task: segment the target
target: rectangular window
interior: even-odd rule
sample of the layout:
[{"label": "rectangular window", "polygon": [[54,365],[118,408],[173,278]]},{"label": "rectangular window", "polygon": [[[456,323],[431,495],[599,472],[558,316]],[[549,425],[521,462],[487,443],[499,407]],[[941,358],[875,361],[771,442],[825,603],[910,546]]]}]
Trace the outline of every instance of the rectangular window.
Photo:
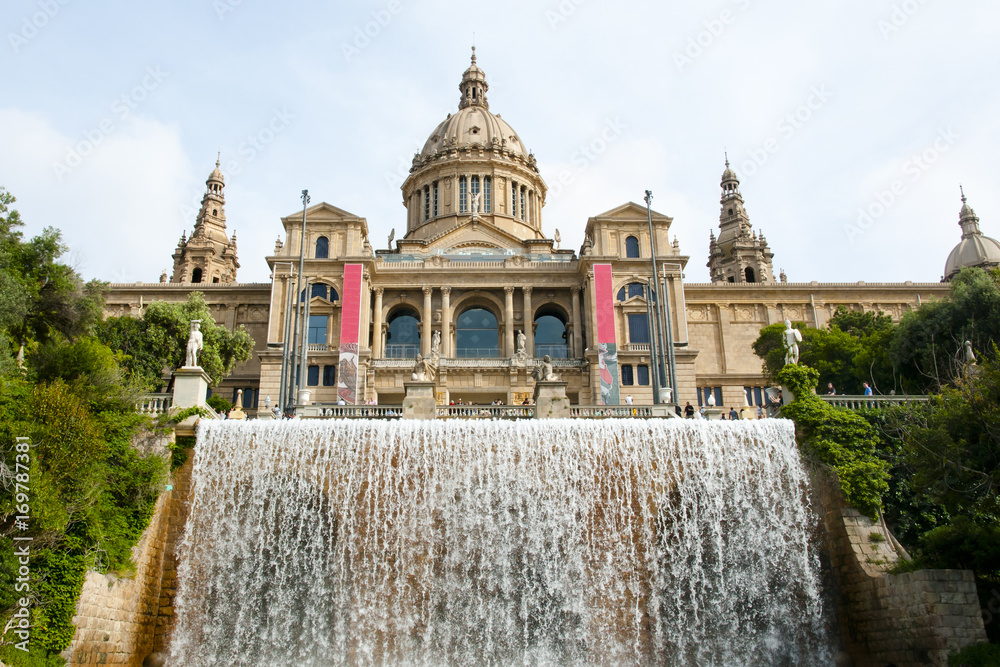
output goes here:
[{"label": "rectangular window", "polygon": [[430,191],[428,186],[425,186],[424,191],[424,220],[428,219],[430,215]]},{"label": "rectangular window", "polygon": [[307,386],[318,386],[319,382],[319,366],[309,366],[307,376]]},{"label": "rectangular window", "polygon": [[467,179],[463,176],[459,178],[459,213],[466,213],[468,205],[467,186]]},{"label": "rectangular window", "polygon": [[526,188],[522,186],[520,194],[520,216],[521,220],[526,220],[526,208],[525,204],[526,194]]},{"label": "rectangular window", "polygon": [[647,386],[650,384],[649,371],[649,365],[637,365],[637,384],[643,386]]},{"label": "rectangular window", "polygon": [[479,193],[480,189],[480,180],[478,176],[471,176],[471,185],[470,190],[472,199],[475,199]]},{"label": "rectangular window", "polygon": [[329,387],[330,386],[336,386],[336,366],[331,365],[323,366],[323,386]]},{"label": "rectangular window", "polygon": [[328,319],[327,315],[310,315],[309,320],[309,327],[308,344],[326,345],[327,323]]},{"label": "rectangular window", "polygon": [[752,404],[756,406],[764,406],[763,391],[761,387],[754,387],[754,401]]},{"label": "rectangular window", "polygon": [[491,177],[486,176],[483,180],[483,213],[491,213]]},{"label": "rectangular window", "polygon": [[648,318],[646,313],[631,313],[627,315],[630,343],[645,344],[650,343],[649,325]]},{"label": "rectangular window", "polygon": [[510,213],[511,217],[516,217],[517,211],[517,197],[518,187],[516,182],[511,181],[511,208]]},{"label": "rectangular window", "polygon": [[716,405],[721,407],[723,403],[722,388],[720,387],[716,387],[709,390],[714,393],[715,401]]},{"label": "rectangular window", "polygon": [[433,217],[437,217],[439,214],[439,195],[438,182],[433,182]]},{"label": "rectangular window", "polygon": [[633,373],[633,369],[631,365],[621,365],[621,382],[623,386],[632,386],[634,383]]}]

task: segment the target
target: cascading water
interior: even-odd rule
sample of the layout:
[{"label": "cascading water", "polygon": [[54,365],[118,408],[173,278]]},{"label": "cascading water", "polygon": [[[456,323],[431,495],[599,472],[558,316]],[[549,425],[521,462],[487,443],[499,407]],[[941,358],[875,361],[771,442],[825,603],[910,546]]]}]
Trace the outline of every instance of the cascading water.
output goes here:
[{"label": "cascading water", "polygon": [[182,547],[170,664],[187,667],[207,665],[512,664],[824,665],[831,662],[821,600],[818,557],[810,539],[815,523],[791,422],[777,420],[725,423],[685,420],[418,421],[353,421],[209,423],[199,430],[191,510]]}]

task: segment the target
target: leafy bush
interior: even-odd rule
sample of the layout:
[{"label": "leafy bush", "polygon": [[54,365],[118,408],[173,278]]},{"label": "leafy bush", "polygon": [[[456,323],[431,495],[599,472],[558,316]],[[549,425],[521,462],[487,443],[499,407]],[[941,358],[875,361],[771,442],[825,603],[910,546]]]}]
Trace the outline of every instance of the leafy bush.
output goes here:
[{"label": "leafy bush", "polygon": [[882,495],[888,490],[886,465],[877,452],[878,437],[875,429],[862,417],[850,411],[834,408],[813,394],[819,375],[818,371],[803,365],[788,365],[777,375],[777,380],[790,389],[796,400],[782,407],[782,415],[795,421],[798,438],[807,455],[832,468],[836,473],[846,501],[863,513],[872,517],[877,516],[882,506]]},{"label": "leafy bush", "polygon": [[985,643],[979,643],[965,648],[949,657],[948,667],[1000,667],[1000,645]]}]

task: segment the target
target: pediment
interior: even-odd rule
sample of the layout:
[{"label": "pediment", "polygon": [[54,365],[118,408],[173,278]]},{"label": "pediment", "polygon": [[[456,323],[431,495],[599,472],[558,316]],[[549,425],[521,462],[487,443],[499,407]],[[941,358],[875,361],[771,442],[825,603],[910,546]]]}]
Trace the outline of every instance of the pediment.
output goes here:
[{"label": "pediment", "polygon": [[[617,207],[593,217],[592,220],[624,222],[647,221],[647,210],[645,206],[632,202],[628,202]],[[654,210],[651,213],[654,221],[668,221],[673,220],[669,217]]]},{"label": "pediment", "polygon": [[481,221],[475,224],[470,221],[430,240],[426,249],[430,251],[434,250],[475,252],[476,250],[489,251],[500,251],[513,249],[521,252],[525,251],[523,240],[489,223]]},{"label": "pediment", "polygon": [[[306,209],[307,222],[314,220],[327,222],[334,221],[345,221],[349,220],[354,221],[363,220],[362,217],[325,202],[321,202]],[[284,221],[293,221],[297,220],[301,222],[302,212],[300,208],[298,211],[288,214],[281,219]]]}]

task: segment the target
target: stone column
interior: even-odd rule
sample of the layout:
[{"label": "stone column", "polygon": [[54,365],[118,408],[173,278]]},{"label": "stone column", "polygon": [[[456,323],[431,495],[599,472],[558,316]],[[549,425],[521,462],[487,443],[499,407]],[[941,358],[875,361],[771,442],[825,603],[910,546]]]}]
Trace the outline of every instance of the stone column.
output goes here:
[{"label": "stone column", "polygon": [[514,320],[513,297],[514,286],[504,286],[505,296],[505,347],[500,356],[509,356],[513,355],[515,351],[514,344]]},{"label": "stone column", "polygon": [[584,352],[582,344],[582,329],[580,305],[580,294],[581,290],[579,286],[575,286],[571,288],[572,294],[572,311],[573,345],[572,354],[574,358],[581,358]]},{"label": "stone column", "polygon": [[452,356],[451,349],[451,332],[450,287],[441,287],[442,299],[442,319],[441,348],[440,352],[442,357],[450,358]]},{"label": "stone column", "polygon": [[383,309],[383,300],[384,288],[378,287],[374,289],[375,295],[373,321],[373,358],[382,358],[384,353],[382,327],[383,317],[382,313]]},{"label": "stone column", "polygon": [[524,331],[526,338],[526,351],[529,358],[534,358],[535,354],[534,349],[533,315],[532,300],[532,287],[522,287],[523,295],[523,315]]},{"label": "stone column", "polygon": [[431,352],[432,326],[433,315],[432,308],[432,297],[433,287],[423,287],[423,311],[421,315],[422,324],[421,333],[421,354],[426,357]]}]

